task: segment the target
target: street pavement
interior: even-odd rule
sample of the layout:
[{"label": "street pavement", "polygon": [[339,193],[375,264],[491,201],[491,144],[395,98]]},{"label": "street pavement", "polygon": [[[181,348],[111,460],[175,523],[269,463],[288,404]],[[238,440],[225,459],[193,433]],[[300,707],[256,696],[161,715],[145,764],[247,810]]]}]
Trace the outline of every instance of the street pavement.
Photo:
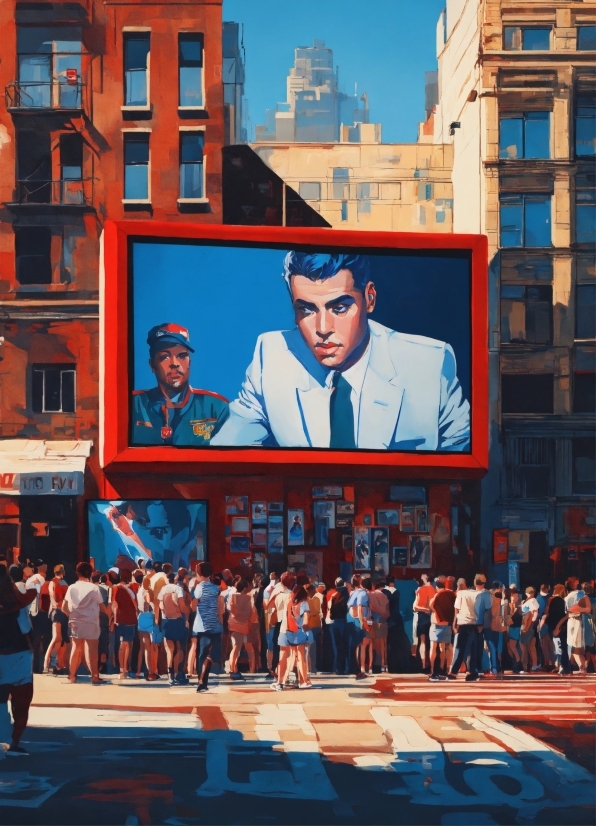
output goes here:
[{"label": "street pavement", "polygon": [[29,757],[0,757],[0,824],[167,824],[185,826],[196,824],[593,824],[595,820],[594,735],[596,731],[596,679],[539,675],[473,682],[429,683],[423,676],[379,675],[362,681],[325,675],[313,677],[316,688],[273,693],[263,677],[249,677],[244,684],[231,684],[227,676],[215,681],[209,693],[197,694],[195,688],[128,680],[93,688],[83,677],[74,687],[61,677],[37,676],[29,726],[23,738]]}]

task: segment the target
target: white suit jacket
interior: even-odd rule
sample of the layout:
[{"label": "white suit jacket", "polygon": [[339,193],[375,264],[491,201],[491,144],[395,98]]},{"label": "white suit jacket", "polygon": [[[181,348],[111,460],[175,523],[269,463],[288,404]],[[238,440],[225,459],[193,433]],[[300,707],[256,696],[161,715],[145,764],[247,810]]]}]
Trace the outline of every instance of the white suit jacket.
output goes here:
[{"label": "white suit jacket", "polygon": [[[455,355],[447,343],[425,337],[402,334],[369,320],[371,348],[361,394],[356,447],[364,449],[467,451],[470,445],[469,403],[464,397],[457,377]],[[270,332],[259,336],[239,397],[229,404],[229,416],[211,440],[213,446],[269,445],[284,447],[330,447],[330,390],[325,383],[329,370],[319,363],[303,340],[297,327],[289,331]]]}]

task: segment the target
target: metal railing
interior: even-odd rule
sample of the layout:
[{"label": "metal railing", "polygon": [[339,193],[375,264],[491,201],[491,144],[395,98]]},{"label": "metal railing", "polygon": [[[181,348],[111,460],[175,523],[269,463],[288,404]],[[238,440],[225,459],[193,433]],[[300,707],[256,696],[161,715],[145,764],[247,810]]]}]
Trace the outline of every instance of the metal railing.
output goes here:
[{"label": "metal railing", "polygon": [[14,81],[5,88],[6,105],[8,109],[23,109],[78,110],[83,108],[83,88],[85,84],[79,79],[73,81],[62,78],[51,81]]},{"label": "metal railing", "polygon": [[49,181],[45,180],[17,180],[16,202],[20,204],[45,204],[69,206],[88,206],[92,204],[93,190],[93,178],[62,180]]}]

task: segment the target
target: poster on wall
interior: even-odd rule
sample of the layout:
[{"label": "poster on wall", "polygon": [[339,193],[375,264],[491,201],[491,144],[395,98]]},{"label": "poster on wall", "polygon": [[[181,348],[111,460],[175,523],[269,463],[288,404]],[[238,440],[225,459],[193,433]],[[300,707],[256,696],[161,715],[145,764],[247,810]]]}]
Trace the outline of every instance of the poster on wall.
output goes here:
[{"label": "poster on wall", "polygon": [[283,502],[268,502],[268,514],[283,514],[284,506]]},{"label": "poster on wall", "polygon": [[523,563],[529,562],[529,545],[530,533],[528,530],[508,531],[508,560],[512,562]]},{"label": "poster on wall", "polygon": [[307,551],[299,553],[293,554],[288,554],[288,566],[292,568],[295,573],[302,572],[306,573],[311,582],[319,582],[322,580],[323,566],[323,553],[316,551]]},{"label": "poster on wall", "polygon": [[508,543],[509,533],[507,529],[498,529],[493,531],[493,560],[494,564],[506,563],[508,560]]},{"label": "poster on wall", "polygon": [[395,526],[399,526],[400,522],[399,517],[399,510],[395,508],[393,509],[383,509],[377,510],[377,525],[382,526],[388,525]]},{"label": "poster on wall", "polygon": [[288,546],[300,546],[305,544],[304,531],[304,510],[300,509],[288,509],[287,525],[288,527]]},{"label": "poster on wall", "polygon": [[267,540],[267,547],[269,554],[282,554],[284,550],[283,533],[275,533],[269,532]]},{"label": "poster on wall", "polygon": [[343,488],[339,486],[321,486],[312,488],[312,498],[316,499],[333,498],[338,499],[343,496]]},{"label": "poster on wall", "polygon": [[252,519],[253,525],[263,525],[267,523],[267,502],[252,502],[251,511],[252,509]]},{"label": "poster on wall", "polygon": [[[202,450],[217,448],[313,449],[470,455],[471,339],[472,335],[470,256],[437,253],[431,257],[414,250],[373,249],[353,245],[326,247],[322,230],[319,245],[281,248],[274,243],[186,237],[182,245],[175,238],[132,238],[128,250],[131,287],[129,337],[133,347],[129,400],[129,446],[182,446]],[[361,413],[356,430],[350,431],[339,417],[326,429],[320,423],[329,413],[328,394],[311,394],[307,405],[303,389],[319,385],[322,373],[360,364],[365,357],[371,369],[362,369]],[[322,343],[312,319],[334,301],[332,339]],[[313,498],[342,498],[341,485],[315,486]],[[158,399],[180,397],[181,413],[167,417]],[[233,347],[213,347],[223,328],[233,329]],[[313,297],[312,284],[324,281],[325,295]],[[172,272],[176,272],[176,290],[163,290]],[[336,320],[349,309],[350,324],[342,327]],[[216,271],[218,290],[210,289]],[[394,392],[398,377],[398,363],[400,393]]]},{"label": "poster on wall", "polygon": [[258,574],[268,574],[267,557],[264,552],[253,552],[252,559],[252,565],[253,573]]},{"label": "poster on wall", "polygon": [[88,502],[89,553],[94,559],[97,570],[105,571],[121,562],[132,561],[136,564],[139,559],[170,563],[175,570],[179,567],[189,568],[193,562],[206,560],[207,556],[207,502],[202,500],[148,500],[112,500]]},{"label": "poster on wall", "polygon": [[336,504],[334,500],[329,501],[325,500],[320,501],[315,501],[313,504],[313,513],[315,520],[318,518],[323,518],[328,520],[328,529],[335,529],[336,508]]},{"label": "poster on wall", "polygon": [[401,509],[401,532],[413,532],[415,529],[415,507],[411,506],[403,506]]},{"label": "poster on wall", "polygon": [[427,569],[431,567],[431,537],[428,535],[415,535],[409,536],[409,551],[408,568]]},{"label": "poster on wall", "polygon": [[314,519],[315,537],[315,545],[321,547],[329,545],[329,519],[326,517],[317,517]]},{"label": "poster on wall", "polygon": [[250,521],[248,517],[232,517],[231,528],[231,532],[235,534],[248,533],[250,529]]},{"label": "poster on wall", "polygon": [[419,533],[425,533],[428,531],[427,508],[424,506],[419,506],[415,508],[415,519],[416,531]]},{"label": "poster on wall", "polygon": [[392,564],[401,567],[406,568],[408,564],[408,550],[407,546],[394,546],[392,549]]},{"label": "poster on wall", "polygon": [[226,515],[248,515],[249,511],[248,506],[248,496],[225,496],[226,506]]},{"label": "poster on wall", "polygon": [[366,571],[370,571],[371,566],[370,531],[368,527],[354,526],[353,531],[353,563],[354,571],[359,572]]},{"label": "poster on wall", "polygon": [[266,528],[256,528],[252,530],[252,545],[260,547],[267,547],[267,532]]},{"label": "poster on wall", "polygon": [[232,535],[230,539],[230,551],[233,553],[246,553],[250,551],[250,538],[247,536],[242,536]]}]

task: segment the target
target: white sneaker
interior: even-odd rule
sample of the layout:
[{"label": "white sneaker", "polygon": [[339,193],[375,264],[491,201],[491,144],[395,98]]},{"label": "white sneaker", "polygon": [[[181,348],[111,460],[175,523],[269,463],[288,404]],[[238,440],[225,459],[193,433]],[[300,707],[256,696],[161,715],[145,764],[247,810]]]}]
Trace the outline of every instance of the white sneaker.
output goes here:
[{"label": "white sneaker", "polygon": [[311,689],[313,688],[313,684],[309,682],[307,683],[301,683],[299,686],[300,689]]},{"label": "white sneaker", "polygon": [[276,691],[282,691],[284,686],[276,682],[270,684],[270,689]]}]

